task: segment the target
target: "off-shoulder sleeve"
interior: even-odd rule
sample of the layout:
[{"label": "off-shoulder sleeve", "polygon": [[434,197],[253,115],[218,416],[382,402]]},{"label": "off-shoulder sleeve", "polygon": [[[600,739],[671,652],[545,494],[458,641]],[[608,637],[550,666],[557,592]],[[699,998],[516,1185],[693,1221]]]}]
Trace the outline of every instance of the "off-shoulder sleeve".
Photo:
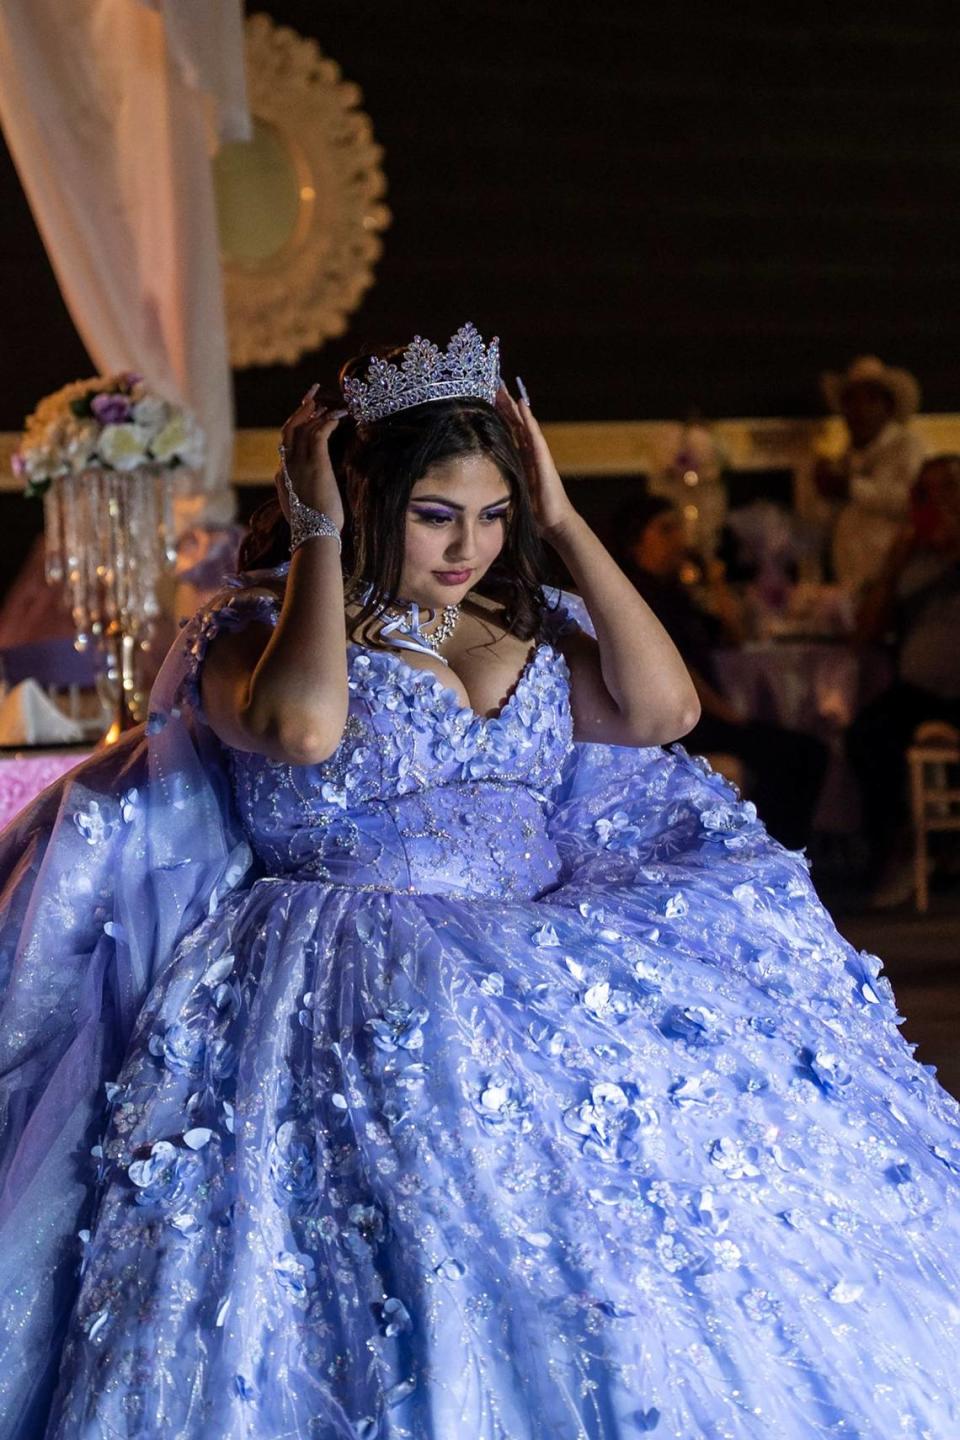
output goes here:
[{"label": "off-shoulder sleeve", "polygon": [[194,615],[183,631],[183,642],[188,664],[179,689],[177,700],[179,705],[192,711],[197,719],[206,723],[200,699],[200,675],[205,655],[213,638],[223,631],[238,631],[254,623],[276,624],[281,606],[279,597],[263,590],[245,590],[239,589],[218,595]]}]

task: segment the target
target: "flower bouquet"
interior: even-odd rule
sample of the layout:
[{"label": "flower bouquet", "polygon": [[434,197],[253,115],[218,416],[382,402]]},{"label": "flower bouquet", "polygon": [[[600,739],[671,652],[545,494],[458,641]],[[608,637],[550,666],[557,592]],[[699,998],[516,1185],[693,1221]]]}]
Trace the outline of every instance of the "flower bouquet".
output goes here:
[{"label": "flower bouquet", "polygon": [[143,697],[137,678],[136,652],[149,650],[153,625],[160,612],[158,585],[176,561],[174,498],[196,489],[196,473],[204,458],[204,436],[190,413],[150,390],[139,375],[123,373],[74,382],[45,398],[27,419],[23,439],[13,459],[14,473],[24,481],[26,495],[42,496],[44,506],[45,574],[48,583],[62,585],[72,613],[78,650],[97,643],[106,655],[108,679],[115,683],[115,713],[107,741],[141,718]]},{"label": "flower bouquet", "polygon": [[26,494],[43,494],[52,479],[96,469],[129,473],[147,466],[173,469],[183,465],[194,468],[202,464],[204,448],[202,432],[187,412],[148,390],[141,377],[129,372],[112,377],[97,377],[69,384],[43,399],[27,420],[23,440],[12,461],[15,474],[26,481]]}]

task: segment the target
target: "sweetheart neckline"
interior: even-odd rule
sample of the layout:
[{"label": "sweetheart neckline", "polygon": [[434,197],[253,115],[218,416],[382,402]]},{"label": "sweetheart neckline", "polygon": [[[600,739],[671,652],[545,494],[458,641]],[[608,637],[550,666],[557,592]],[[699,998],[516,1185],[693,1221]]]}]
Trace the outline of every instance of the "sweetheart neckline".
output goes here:
[{"label": "sweetheart neckline", "polygon": [[424,667],[412,665],[393,651],[363,645],[358,642],[348,642],[346,649],[360,651],[370,656],[379,656],[390,662],[394,662],[393,668],[399,668],[420,680],[425,679],[434,690],[450,697],[458,713],[471,715],[473,724],[492,725],[502,721],[514,703],[533,669],[543,649],[556,650],[549,640],[539,641],[518,676],[506,701],[495,716],[481,716],[471,705],[461,705],[454,689],[445,685],[440,677]]}]

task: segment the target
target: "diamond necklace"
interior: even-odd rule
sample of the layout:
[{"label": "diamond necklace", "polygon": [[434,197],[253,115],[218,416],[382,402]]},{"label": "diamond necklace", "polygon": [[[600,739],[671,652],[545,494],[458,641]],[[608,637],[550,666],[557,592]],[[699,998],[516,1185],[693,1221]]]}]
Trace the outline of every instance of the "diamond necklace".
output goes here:
[{"label": "diamond necklace", "polygon": [[[460,604],[444,606],[440,622],[428,636],[421,628],[436,617],[437,609],[426,607],[425,615],[421,606],[414,601],[405,606],[395,603],[378,605],[375,612],[378,617],[385,617],[377,638],[386,639],[393,647],[431,654],[445,664],[449,664],[446,658],[439,654],[439,647],[454,631],[460,616]],[[360,595],[361,604],[365,604],[374,590],[373,582],[367,582]]]}]

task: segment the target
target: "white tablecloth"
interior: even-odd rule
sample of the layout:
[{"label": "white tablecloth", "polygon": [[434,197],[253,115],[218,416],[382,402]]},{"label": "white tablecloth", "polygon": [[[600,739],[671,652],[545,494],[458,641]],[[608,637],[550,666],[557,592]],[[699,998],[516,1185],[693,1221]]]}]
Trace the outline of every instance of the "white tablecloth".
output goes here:
[{"label": "white tablecloth", "polygon": [[876,650],[859,651],[846,644],[814,641],[794,641],[748,645],[740,649],[715,651],[716,672],[724,696],[745,718],[766,721],[818,737],[829,746],[831,757],[814,822],[815,829],[829,833],[849,834],[858,830],[860,821],[858,792],[844,753],[844,733],[862,707],[883,690],[892,678],[892,667],[886,655]]}]

